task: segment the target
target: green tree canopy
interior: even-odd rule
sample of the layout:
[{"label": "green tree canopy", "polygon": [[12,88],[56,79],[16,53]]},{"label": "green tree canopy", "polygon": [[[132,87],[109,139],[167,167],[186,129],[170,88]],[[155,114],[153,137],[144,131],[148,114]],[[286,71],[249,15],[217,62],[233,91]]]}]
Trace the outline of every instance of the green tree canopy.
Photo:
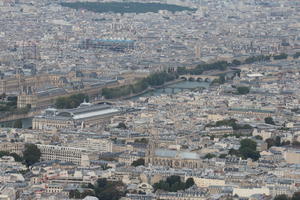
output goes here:
[{"label": "green tree canopy", "polygon": [[195,184],[193,178],[188,178],[185,183],[181,181],[181,180],[180,176],[179,176],[174,175],[169,177],[164,181],[162,180],[157,183],[154,184],[153,187],[155,191],[159,189],[166,191],[172,192],[176,192],[180,190],[184,190],[188,188],[189,188]]},{"label": "green tree canopy", "polygon": [[247,159],[250,158],[255,161],[259,159],[260,157],[260,155],[258,151],[256,151],[257,143],[254,141],[250,139],[244,139],[240,141],[240,144],[239,153],[243,159]]},{"label": "green tree canopy", "polygon": [[255,139],[260,140],[264,139],[261,137],[263,136],[258,135],[257,136],[256,134]]},{"label": "green tree canopy", "polygon": [[211,153],[207,153],[204,157],[204,159],[211,159],[215,157],[216,157],[216,155]]},{"label": "green tree canopy", "polygon": [[270,61],[271,56],[269,55],[259,55],[257,56],[252,56],[245,59],[244,63],[247,64],[251,64],[257,62],[261,62]]},{"label": "green tree canopy", "polygon": [[4,156],[10,156],[10,153],[6,151],[0,151],[0,158]]},{"label": "green tree canopy", "polygon": [[0,151],[0,158],[2,158],[4,156],[12,156],[15,160],[17,162],[22,162],[23,160],[23,158],[17,154],[15,153],[11,153],[4,151]]},{"label": "green tree canopy", "polygon": [[242,62],[238,60],[234,59],[232,62],[233,67],[234,66],[238,66],[242,64]]},{"label": "green tree canopy", "polygon": [[32,165],[40,160],[41,153],[40,151],[35,144],[26,144],[25,147],[25,149],[23,153],[23,157],[25,161],[28,166]]},{"label": "green tree canopy", "polygon": [[266,117],[264,120],[266,124],[268,124],[275,125],[275,123],[272,117]]},{"label": "green tree canopy", "polygon": [[275,140],[273,138],[269,138],[264,141],[268,144],[267,145],[268,149],[273,146],[275,146]]},{"label": "green tree canopy", "polygon": [[145,165],[145,160],[143,158],[139,158],[138,160],[133,161],[131,165],[137,167],[138,166]]},{"label": "green tree canopy", "polygon": [[93,196],[95,195],[93,190],[89,189],[86,189],[82,192],[80,192],[80,191],[76,189],[77,190],[71,190],[69,193],[69,198],[72,199],[82,199],[86,197],[87,196]]},{"label": "green tree canopy", "polygon": [[237,90],[238,94],[242,95],[247,94],[250,92],[250,88],[245,86],[240,86],[236,88],[238,89]]},{"label": "green tree canopy", "polygon": [[94,190],[95,196],[102,200],[117,200],[121,198],[125,194],[122,190],[123,184],[120,182],[113,182],[109,181],[105,178],[100,178],[102,179],[98,179],[96,184],[93,186],[89,185],[89,188],[93,188]]},{"label": "green tree canopy", "polygon": [[23,160],[23,158],[17,154],[15,153],[10,153],[10,156],[14,157],[15,161],[18,162],[22,162]]},{"label": "green tree canopy", "polygon": [[293,56],[294,59],[296,59],[300,57],[300,52],[296,52]]},{"label": "green tree canopy", "polygon": [[281,138],[280,136],[276,136],[274,140],[274,138],[270,138],[266,139],[265,143],[266,142],[268,146],[268,148],[269,148],[273,146],[280,146],[289,145],[290,143],[289,141],[285,141],[281,142]]},{"label": "green tree canopy", "polygon": [[206,126],[211,127],[229,126],[231,127],[235,130],[244,129],[252,129],[252,127],[251,126],[247,124],[243,125],[242,124],[238,124],[236,119],[225,119],[223,120],[218,121],[214,124],[209,124]]},{"label": "green tree canopy", "polygon": [[256,142],[250,139],[244,139],[240,141],[241,148],[249,148],[253,150],[256,150],[257,145]]},{"label": "green tree canopy", "polygon": [[227,154],[221,154],[220,153],[219,158],[221,158],[223,159],[227,157]]},{"label": "green tree canopy", "polygon": [[125,123],[124,122],[120,122],[117,127],[117,128],[122,129],[127,129],[127,127]]},{"label": "green tree canopy", "polygon": [[287,195],[283,194],[281,195],[279,195],[275,196],[274,200],[290,200],[290,199]]},{"label": "green tree canopy", "polygon": [[63,109],[69,109],[78,107],[84,100],[89,101],[89,96],[81,93],[79,94],[75,94],[68,97],[61,97],[57,98],[55,104],[56,108]]},{"label": "green tree canopy", "polygon": [[240,154],[239,150],[238,150],[231,148],[228,153],[230,155],[234,155],[239,157],[240,155]]},{"label": "green tree canopy", "polygon": [[276,55],[273,56],[274,60],[276,60],[287,59],[288,57],[288,55],[284,53],[280,53],[282,54]]},{"label": "green tree canopy", "polygon": [[143,138],[139,139],[135,139],[134,142],[137,143],[144,144],[148,144],[149,141],[147,140],[149,139]]},{"label": "green tree canopy", "polygon": [[193,178],[189,178],[186,180],[185,187],[187,189],[193,186],[195,183]]}]

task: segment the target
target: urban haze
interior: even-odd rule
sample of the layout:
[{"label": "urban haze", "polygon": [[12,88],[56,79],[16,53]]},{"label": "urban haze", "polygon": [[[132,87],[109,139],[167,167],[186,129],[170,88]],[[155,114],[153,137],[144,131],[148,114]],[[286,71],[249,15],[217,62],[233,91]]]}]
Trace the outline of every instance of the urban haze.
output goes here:
[{"label": "urban haze", "polygon": [[0,200],[220,200],[300,200],[300,0],[0,0]]}]

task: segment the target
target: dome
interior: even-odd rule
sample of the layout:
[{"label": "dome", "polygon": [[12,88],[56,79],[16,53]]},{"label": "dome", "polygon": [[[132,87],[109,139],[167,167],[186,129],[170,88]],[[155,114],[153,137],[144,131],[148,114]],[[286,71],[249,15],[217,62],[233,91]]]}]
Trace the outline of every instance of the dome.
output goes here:
[{"label": "dome", "polygon": [[93,104],[86,102],[86,99],[83,100],[85,101],[81,103],[79,107],[83,107],[90,106]]}]

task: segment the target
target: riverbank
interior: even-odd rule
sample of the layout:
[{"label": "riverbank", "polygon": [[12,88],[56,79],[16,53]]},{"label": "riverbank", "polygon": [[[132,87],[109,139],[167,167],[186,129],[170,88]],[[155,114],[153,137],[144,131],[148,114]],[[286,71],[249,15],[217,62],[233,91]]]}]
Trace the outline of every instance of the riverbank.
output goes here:
[{"label": "riverbank", "polygon": [[170,85],[172,85],[178,83],[186,81],[182,79],[175,79],[175,80],[167,82],[162,85],[158,86],[153,86],[154,89],[158,89],[166,87]]},{"label": "riverbank", "polygon": [[[171,85],[182,82],[183,82],[185,81],[181,79],[177,79],[169,82],[167,82],[162,85],[158,86],[154,86],[150,88],[148,88],[145,90],[139,93],[133,94],[126,97],[124,97],[117,100],[127,100],[141,96],[144,94],[148,93],[149,92],[155,91],[156,89],[160,89],[168,86]],[[114,100],[113,98],[112,100]]]},{"label": "riverbank", "polygon": [[146,97],[163,95],[170,94],[174,94],[187,90],[192,91],[198,88],[206,88],[210,87],[210,84],[206,82],[191,81],[183,80],[178,80],[178,81],[167,84],[168,85],[161,86],[158,88],[153,89],[152,91],[146,92],[144,94],[136,96],[130,99],[131,100],[136,100],[140,97]]}]

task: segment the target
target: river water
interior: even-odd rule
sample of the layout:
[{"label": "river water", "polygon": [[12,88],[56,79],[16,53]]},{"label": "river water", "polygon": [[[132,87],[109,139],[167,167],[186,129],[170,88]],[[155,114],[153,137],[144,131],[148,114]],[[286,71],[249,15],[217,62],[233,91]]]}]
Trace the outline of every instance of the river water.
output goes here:
[{"label": "river water", "polygon": [[[183,91],[191,90],[201,88],[207,88],[209,87],[209,83],[205,82],[189,81],[184,81],[180,82],[168,85],[163,88],[156,89],[152,91],[147,92],[143,94],[130,98],[130,100],[137,100],[140,98],[138,97],[143,97],[158,96],[162,94],[175,94],[180,92]],[[32,118],[25,118],[27,119],[22,119],[22,128],[28,128],[32,127]],[[6,122],[0,123],[0,127],[13,127],[15,121],[8,121],[10,122]]]},{"label": "river water", "polygon": [[131,100],[136,100],[140,97],[158,96],[162,94],[175,94],[184,91],[196,89],[201,88],[208,88],[210,84],[206,82],[188,81],[184,81],[176,83],[163,87],[165,88],[154,89],[156,90],[150,91],[145,93],[131,98]]},{"label": "river water", "polygon": [[[28,129],[28,128],[32,127],[32,118],[24,118],[26,119],[22,119],[22,128]],[[16,121],[7,121],[9,122],[4,122],[0,123],[0,126],[1,128],[6,127],[13,127],[15,122]]]}]

